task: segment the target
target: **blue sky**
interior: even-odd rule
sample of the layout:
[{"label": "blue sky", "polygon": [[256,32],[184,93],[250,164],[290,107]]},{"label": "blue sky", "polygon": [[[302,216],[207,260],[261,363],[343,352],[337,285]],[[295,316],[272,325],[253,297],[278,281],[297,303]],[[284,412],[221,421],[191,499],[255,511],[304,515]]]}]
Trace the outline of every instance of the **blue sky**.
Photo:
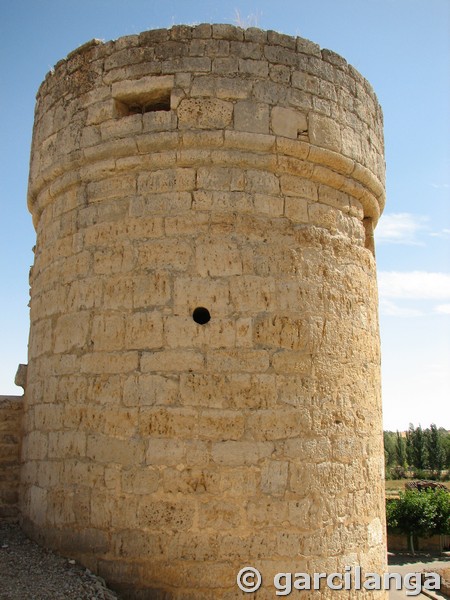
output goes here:
[{"label": "blue sky", "polygon": [[410,421],[425,427],[433,422],[450,430],[450,0],[288,0],[284,1],[146,0],[0,0],[0,69],[2,80],[0,99],[0,229],[0,394],[22,393],[12,382],[18,363],[27,362],[28,312],[28,276],[35,236],[26,204],[27,178],[35,95],[47,71],[70,51],[92,38],[108,40],[154,28],[182,23],[221,22],[257,26],[307,38],[342,55],[370,81],[384,110],[387,171],[387,206],[376,232],[382,345],[384,426],[390,429],[406,429]]}]

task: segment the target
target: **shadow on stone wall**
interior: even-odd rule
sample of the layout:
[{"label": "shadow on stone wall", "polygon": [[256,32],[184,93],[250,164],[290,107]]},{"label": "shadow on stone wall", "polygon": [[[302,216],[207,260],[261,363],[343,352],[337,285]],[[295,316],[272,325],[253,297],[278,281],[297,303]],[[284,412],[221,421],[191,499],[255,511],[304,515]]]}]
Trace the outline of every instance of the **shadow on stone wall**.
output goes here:
[{"label": "shadow on stone wall", "polygon": [[18,508],[20,473],[20,456],[21,434],[21,426],[23,407],[23,396],[0,396],[0,521],[14,522],[18,520],[19,512]]}]

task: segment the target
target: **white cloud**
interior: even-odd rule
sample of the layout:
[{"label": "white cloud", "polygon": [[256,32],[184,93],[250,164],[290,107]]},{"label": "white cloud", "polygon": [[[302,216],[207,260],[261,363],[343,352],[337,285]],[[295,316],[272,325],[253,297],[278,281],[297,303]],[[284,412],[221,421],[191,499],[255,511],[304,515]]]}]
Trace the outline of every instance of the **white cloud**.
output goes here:
[{"label": "white cloud", "polygon": [[441,237],[445,238],[450,237],[450,229],[446,228],[445,228],[438,232],[431,232],[430,235],[434,237]]},{"label": "white cloud", "polygon": [[445,273],[420,271],[402,272],[382,272],[378,272],[378,281],[380,297],[383,298],[412,299],[419,300],[450,300],[450,274]]},{"label": "white cloud", "polygon": [[385,316],[404,317],[416,317],[423,316],[423,314],[420,310],[401,306],[389,300],[382,298],[380,301],[380,313]]},{"label": "white cloud", "polygon": [[446,314],[450,315],[450,304],[442,304],[435,307],[435,311],[440,314]]},{"label": "white cloud", "polygon": [[377,243],[389,243],[413,245],[418,245],[423,244],[417,238],[417,234],[427,228],[426,225],[428,218],[424,216],[407,213],[387,213],[382,216],[375,230],[375,235]]}]

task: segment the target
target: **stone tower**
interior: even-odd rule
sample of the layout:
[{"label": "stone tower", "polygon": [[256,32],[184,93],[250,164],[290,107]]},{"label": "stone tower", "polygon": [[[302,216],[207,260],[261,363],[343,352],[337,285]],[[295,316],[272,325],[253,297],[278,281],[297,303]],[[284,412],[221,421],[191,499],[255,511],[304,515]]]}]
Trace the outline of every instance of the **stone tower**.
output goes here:
[{"label": "stone tower", "polygon": [[[36,538],[82,561],[132,597],[188,599],[241,598],[235,574],[248,563],[261,571],[264,581],[257,598],[274,598],[273,575],[278,572],[333,572],[358,564],[365,571],[385,571],[383,468],[376,277],[372,233],[385,201],[382,113],[370,85],[345,59],[306,40],[251,28],[246,30],[227,25],[198,25],[151,31],[105,43],[93,41],[74,51],[49,73],[38,92],[30,167],[29,206],[38,235],[31,278],[31,325],[23,441],[22,500],[23,526]],[[365,597],[384,598],[386,594],[369,592]],[[345,597],[360,598],[356,590]]]}]

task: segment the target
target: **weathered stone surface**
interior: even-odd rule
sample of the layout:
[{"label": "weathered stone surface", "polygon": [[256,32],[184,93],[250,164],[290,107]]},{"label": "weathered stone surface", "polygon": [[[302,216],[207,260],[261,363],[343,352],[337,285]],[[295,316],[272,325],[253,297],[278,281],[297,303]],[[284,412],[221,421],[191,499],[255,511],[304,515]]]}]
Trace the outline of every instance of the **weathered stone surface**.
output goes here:
[{"label": "weathered stone surface", "polygon": [[272,108],[271,115],[271,126],[273,134],[296,139],[306,137],[308,130],[307,120],[306,116],[294,109],[284,108],[276,106]]},{"label": "weathered stone surface", "polygon": [[250,101],[244,101],[236,103],[234,111],[234,126],[236,130],[257,133],[269,133],[269,108],[267,104],[257,103]]},{"label": "weathered stone surface", "polygon": [[201,128],[205,129],[214,128],[225,128],[230,125],[232,119],[233,109],[233,104],[219,99],[186,99],[181,101],[178,110],[179,126],[182,128]]},{"label": "weathered stone surface", "polygon": [[[20,456],[20,449],[22,434],[23,396],[0,396],[0,521],[17,521],[19,514]],[[33,461],[23,475],[32,484],[36,482],[37,477],[35,469],[36,463]]]},{"label": "weathered stone surface", "polygon": [[[31,275],[31,326],[22,437],[17,410],[0,402],[0,475],[0,516],[16,512],[19,445],[22,441],[21,508],[24,520],[49,545],[72,553],[131,594],[178,599],[240,598],[234,578],[245,563],[260,567],[266,583],[279,571],[340,571],[348,559],[384,572],[381,420],[377,308],[373,231],[384,202],[384,166],[381,111],[368,85],[344,60],[306,40],[251,28],[204,24],[154,31],[98,45],[91,63],[80,49],[58,64],[39,91],[30,168],[29,205],[37,231],[35,262]],[[261,590],[261,599],[275,596],[269,584]],[[348,591],[348,598],[357,599],[359,591]]]},{"label": "weathered stone surface", "polygon": [[25,390],[26,386],[27,376],[27,365],[25,364],[19,364],[18,367],[15,377],[14,383],[18,386],[23,388]]},{"label": "weathered stone surface", "polygon": [[312,112],[309,117],[309,135],[311,142],[315,145],[339,152],[342,146],[340,129],[339,124],[332,119]]}]

